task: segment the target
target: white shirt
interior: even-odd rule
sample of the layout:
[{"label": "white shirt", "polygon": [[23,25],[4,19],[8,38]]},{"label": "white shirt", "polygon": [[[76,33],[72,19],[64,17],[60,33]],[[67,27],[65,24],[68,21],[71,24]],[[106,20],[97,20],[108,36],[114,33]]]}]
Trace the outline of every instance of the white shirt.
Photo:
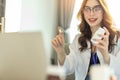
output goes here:
[{"label": "white shirt", "polygon": [[[91,54],[90,44],[91,43],[87,42],[88,46],[88,49],[82,52],[79,50],[80,46],[78,42],[78,37],[79,39],[80,34],[78,34],[73,41],[73,43],[69,46],[70,52],[69,56],[68,54],[65,60],[64,65],[62,66],[65,70],[66,75],[67,75],[71,74],[75,72],[75,80],[85,80],[86,75],[87,75],[89,64],[90,59],[91,55],[90,52]],[[109,64],[110,68],[112,68],[115,72],[116,77],[117,75],[117,80],[120,80],[120,39],[119,39],[117,44],[111,54],[109,54],[110,56],[110,66]],[[97,49],[97,54],[101,65],[104,65],[105,63],[103,59],[102,55]]]}]

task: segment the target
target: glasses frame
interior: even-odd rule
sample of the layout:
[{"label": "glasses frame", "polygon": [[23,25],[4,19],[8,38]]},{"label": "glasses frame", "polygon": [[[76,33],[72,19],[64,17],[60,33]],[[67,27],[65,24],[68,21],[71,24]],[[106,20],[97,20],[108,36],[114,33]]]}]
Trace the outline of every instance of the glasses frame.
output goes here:
[{"label": "glasses frame", "polygon": [[93,7],[85,6],[83,10],[84,13],[89,14],[91,13],[91,11],[96,14],[102,12],[103,10],[102,6],[100,5],[96,5]]}]

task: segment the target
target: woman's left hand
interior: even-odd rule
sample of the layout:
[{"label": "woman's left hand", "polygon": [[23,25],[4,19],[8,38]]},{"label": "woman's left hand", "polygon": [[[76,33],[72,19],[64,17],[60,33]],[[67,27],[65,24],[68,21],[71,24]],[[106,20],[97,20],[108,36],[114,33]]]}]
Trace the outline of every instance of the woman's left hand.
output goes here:
[{"label": "woman's left hand", "polygon": [[103,38],[101,39],[97,39],[97,40],[99,44],[96,45],[97,48],[101,53],[106,63],[109,64],[110,60],[109,51],[108,53],[109,40],[109,36],[110,34],[108,30],[104,27],[103,27],[105,31],[105,34],[103,35],[99,35]]}]

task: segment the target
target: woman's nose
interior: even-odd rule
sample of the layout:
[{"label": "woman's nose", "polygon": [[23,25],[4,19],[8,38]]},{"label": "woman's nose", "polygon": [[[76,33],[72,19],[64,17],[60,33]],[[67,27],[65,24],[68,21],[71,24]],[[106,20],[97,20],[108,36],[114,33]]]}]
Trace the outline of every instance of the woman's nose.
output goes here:
[{"label": "woman's nose", "polygon": [[94,12],[91,8],[90,13],[91,16],[94,15]]}]

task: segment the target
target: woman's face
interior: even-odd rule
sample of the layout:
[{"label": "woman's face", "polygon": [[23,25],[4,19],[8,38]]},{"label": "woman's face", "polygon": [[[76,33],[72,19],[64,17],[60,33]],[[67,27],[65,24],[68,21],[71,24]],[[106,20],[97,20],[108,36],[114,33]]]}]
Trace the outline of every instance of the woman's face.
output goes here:
[{"label": "woman's face", "polygon": [[84,17],[86,21],[90,26],[91,27],[99,27],[103,18],[103,11],[102,7],[97,0],[87,0],[87,2],[85,6],[83,11],[84,15]]}]

